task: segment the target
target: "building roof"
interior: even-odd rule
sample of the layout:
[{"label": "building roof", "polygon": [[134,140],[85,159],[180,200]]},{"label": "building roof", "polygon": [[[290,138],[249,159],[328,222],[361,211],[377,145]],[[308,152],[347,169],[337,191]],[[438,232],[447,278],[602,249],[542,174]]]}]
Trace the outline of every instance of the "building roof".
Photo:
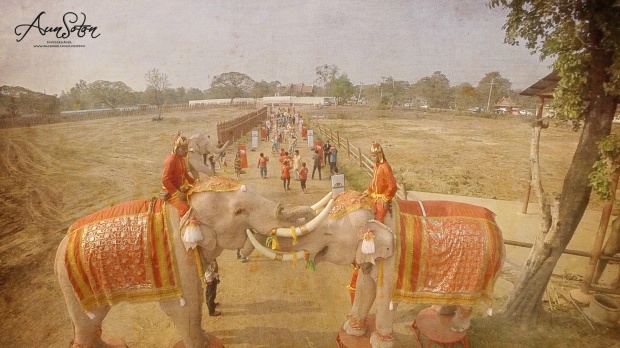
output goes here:
[{"label": "building roof", "polygon": [[516,107],[517,105],[518,104],[514,103],[510,97],[503,97],[499,102],[494,105],[497,107]]},{"label": "building roof", "polygon": [[553,92],[559,81],[559,77],[556,71],[552,71],[552,72],[535,83],[521,92],[520,95],[530,96],[553,97]]}]

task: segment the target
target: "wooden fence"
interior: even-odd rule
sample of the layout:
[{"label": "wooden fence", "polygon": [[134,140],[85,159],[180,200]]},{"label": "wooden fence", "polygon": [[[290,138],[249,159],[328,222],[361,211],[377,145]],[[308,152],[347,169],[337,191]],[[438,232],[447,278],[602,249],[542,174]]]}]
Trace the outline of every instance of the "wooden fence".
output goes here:
[{"label": "wooden fence", "polygon": [[[141,107],[133,109],[126,109],[120,108],[116,110],[87,110],[76,112],[17,117],[13,118],[4,118],[0,119],[0,128],[8,128],[25,127],[70,122],[118,117],[127,117],[150,114],[155,115],[159,113],[158,107]],[[212,109],[231,107],[228,105],[208,105],[200,104],[196,105],[178,104],[172,105],[162,105],[162,113],[168,113],[190,111]],[[234,106],[242,108],[255,108],[254,104],[240,104]]]},{"label": "wooden fence", "polygon": [[228,121],[217,122],[217,131],[218,141],[223,143],[229,141],[232,143],[239,139],[249,132],[255,127],[268,118],[268,111],[267,107],[263,107],[262,109],[255,111]]}]

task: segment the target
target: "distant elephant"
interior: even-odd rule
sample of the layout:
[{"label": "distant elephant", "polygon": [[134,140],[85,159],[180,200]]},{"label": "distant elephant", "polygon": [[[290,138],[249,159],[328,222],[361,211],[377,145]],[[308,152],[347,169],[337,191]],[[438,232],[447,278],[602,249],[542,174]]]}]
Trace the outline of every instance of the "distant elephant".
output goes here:
[{"label": "distant elephant", "polygon": [[245,231],[250,228],[266,235],[276,226],[294,226],[305,221],[304,229],[317,225],[315,210],[310,207],[295,207],[285,211],[280,204],[270,201],[235,180],[222,177],[207,177],[196,182],[188,195],[194,218],[186,225],[179,218],[176,209],[159,199],[131,201],[107,208],[78,220],[73,224],[57,250],[55,268],[74,329],[73,347],[112,347],[102,339],[102,323],[111,306],[123,301],[130,302],[159,301],[161,307],[174,322],[185,348],[204,348],[210,339],[204,335],[201,327],[202,305],[202,265],[216,258],[225,249],[234,250],[242,247],[247,238]]},{"label": "distant elephant", "polygon": [[366,333],[366,318],[374,302],[376,302],[376,331],[371,334],[370,341],[373,348],[393,347],[393,324],[395,308],[400,300],[422,304],[459,305],[451,324],[454,331],[465,331],[470,325],[471,306],[481,300],[491,307],[493,287],[505,258],[502,234],[494,219],[494,213],[485,208],[464,203],[439,201],[403,201],[393,202],[392,213],[387,216],[384,224],[375,220],[371,201],[358,192],[346,191],[330,201],[319,215],[328,214],[311,233],[297,229],[293,240],[290,229],[278,229],[275,234],[279,237],[279,250],[269,249],[257,242],[252,230],[246,232],[258,251],[272,259],[287,260],[304,258],[317,264],[323,260],[342,265],[358,264],[361,270],[357,278],[351,314],[343,326],[348,335],[361,336]]},{"label": "distant elephant", "polygon": [[230,143],[229,140],[219,148],[211,142],[209,136],[205,133],[193,134],[188,139],[188,143],[189,151],[188,155],[189,161],[189,170],[194,178],[199,178],[199,173],[202,173],[208,176],[212,175],[213,173],[210,167],[205,164],[203,156],[205,156],[209,153],[219,154],[226,151]]}]

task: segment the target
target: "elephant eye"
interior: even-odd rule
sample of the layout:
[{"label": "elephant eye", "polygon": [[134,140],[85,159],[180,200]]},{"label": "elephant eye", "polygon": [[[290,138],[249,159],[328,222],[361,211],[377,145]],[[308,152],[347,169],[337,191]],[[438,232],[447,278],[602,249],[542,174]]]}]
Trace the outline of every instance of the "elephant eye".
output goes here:
[{"label": "elephant eye", "polygon": [[233,213],[233,215],[238,215],[243,214],[247,211],[246,210],[242,208],[240,208],[236,209]]}]

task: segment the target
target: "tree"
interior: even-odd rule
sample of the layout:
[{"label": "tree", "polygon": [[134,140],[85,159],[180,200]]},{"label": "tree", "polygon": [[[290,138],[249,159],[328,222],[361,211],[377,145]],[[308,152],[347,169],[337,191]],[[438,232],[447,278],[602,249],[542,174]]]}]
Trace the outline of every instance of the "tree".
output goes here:
[{"label": "tree", "polygon": [[339,68],[335,65],[330,65],[324,64],[324,65],[316,67],[316,73],[317,77],[314,82],[319,82],[327,91],[329,88],[329,84],[337,77],[339,72]]},{"label": "tree", "polygon": [[448,108],[451,100],[450,93],[450,82],[446,76],[439,71],[435,71],[431,76],[424,77],[414,84],[415,94],[420,98],[426,99],[429,106],[437,108]]},{"label": "tree", "polygon": [[[87,93],[93,100],[110,108],[115,109],[118,107],[133,90],[124,83],[120,81],[111,82],[109,81],[99,80],[87,85]],[[82,93],[81,91],[77,93]]]},{"label": "tree", "polygon": [[189,89],[187,92],[187,97],[188,101],[191,100],[203,100],[205,99],[205,95],[204,94],[200,89],[196,88],[189,88]]},{"label": "tree", "polygon": [[232,105],[233,100],[238,97],[243,97],[255,86],[255,82],[252,78],[245,74],[237,72],[229,72],[215,76],[211,84],[211,88],[210,92],[218,98],[226,98],[230,99],[230,104]]},{"label": "tree", "polygon": [[355,89],[353,85],[347,75],[348,74],[344,74],[334,79],[330,83],[330,94],[337,98],[341,101],[347,101],[355,93]]},{"label": "tree", "polygon": [[488,106],[486,112],[490,112],[495,104],[504,97],[508,96],[511,89],[511,82],[507,79],[502,77],[500,73],[496,71],[485,74],[487,75],[479,81],[478,86],[479,104]]},{"label": "tree", "polygon": [[410,86],[409,82],[400,80],[396,80],[391,76],[385,77],[381,76],[382,81],[379,86],[380,90],[381,97],[379,102],[380,106],[386,107],[390,109],[393,109],[395,103],[399,103],[401,101],[406,97],[409,90]]},{"label": "tree", "polygon": [[263,80],[259,81],[261,82],[256,82],[252,90],[252,94],[254,98],[261,98],[265,96],[271,96],[275,95],[279,93],[279,88],[282,84],[278,81],[267,82]]},{"label": "tree", "polygon": [[91,108],[92,104],[91,99],[88,93],[88,85],[86,81],[80,80],[75,86],[70,89],[68,93],[62,93],[60,98],[62,106],[66,110],[82,110]]},{"label": "tree", "polygon": [[[505,26],[507,43],[517,45],[523,40],[532,53],[539,53],[541,58],[556,58],[553,65],[560,79],[554,93],[556,116],[572,121],[575,130],[581,129],[581,136],[558,197],[544,192],[540,183],[534,176],[538,174],[537,163],[532,164],[533,185],[539,197],[543,222],[524,268],[502,312],[504,316],[524,326],[534,325],[543,311],[542,298],[555,266],[572,237],[588,205],[592,191],[589,179],[593,166],[600,157],[597,144],[606,140],[610,134],[615,111],[620,98],[620,27],[617,22],[620,17],[620,7],[610,0],[556,1],[521,0],[492,0],[488,6],[507,8],[509,12]],[[537,122],[534,127],[531,144],[536,144],[541,130],[544,126],[543,122]],[[532,147],[530,158],[537,161],[537,148]]]},{"label": "tree", "polygon": [[455,92],[455,104],[457,109],[468,109],[475,106],[478,106],[478,93],[477,89],[472,86],[472,85],[468,83],[464,83],[456,87]]},{"label": "tree", "polygon": [[161,120],[162,109],[165,99],[165,91],[172,85],[168,80],[167,74],[162,73],[156,68],[154,68],[145,74],[145,79],[147,82],[147,88],[146,92],[155,102],[158,107],[158,115],[157,120]]}]

